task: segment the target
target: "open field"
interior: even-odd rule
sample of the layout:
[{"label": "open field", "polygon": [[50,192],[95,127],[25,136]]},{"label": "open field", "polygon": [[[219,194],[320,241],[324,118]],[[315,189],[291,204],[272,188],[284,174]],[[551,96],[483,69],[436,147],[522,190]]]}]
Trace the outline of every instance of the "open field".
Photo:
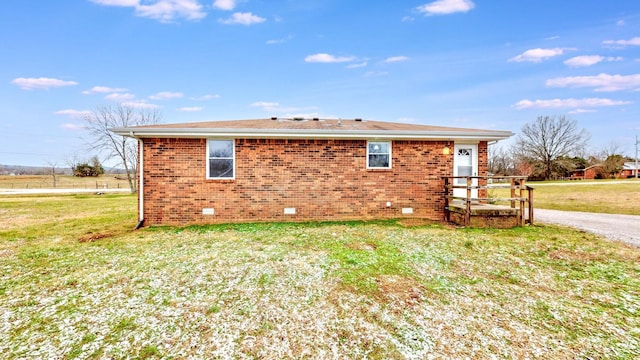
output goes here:
[{"label": "open field", "polygon": [[164,227],[130,231],[135,225],[135,195],[77,195],[48,197],[0,197],[0,357],[13,358],[276,358],[371,358],[375,359],[482,358],[602,358],[631,359],[640,357],[640,250],[564,228],[538,226],[507,230],[458,229],[415,222],[242,224],[178,228]]},{"label": "open field", "polygon": [[[634,179],[630,180],[610,181],[604,180],[592,181],[534,182],[527,183],[534,188],[534,206],[537,208],[557,210],[589,212],[617,214],[640,215],[640,181]],[[490,195],[494,197],[509,197],[509,189],[490,189]]]},{"label": "open field", "polygon": [[[125,175],[118,175],[118,179],[113,175],[105,175],[98,177],[87,177],[83,178],[67,175],[56,175],[56,188],[67,188],[71,189],[80,188],[82,189],[129,188],[129,185]],[[17,176],[0,176],[0,189],[30,189],[53,188],[53,177],[45,175],[19,175]]]}]

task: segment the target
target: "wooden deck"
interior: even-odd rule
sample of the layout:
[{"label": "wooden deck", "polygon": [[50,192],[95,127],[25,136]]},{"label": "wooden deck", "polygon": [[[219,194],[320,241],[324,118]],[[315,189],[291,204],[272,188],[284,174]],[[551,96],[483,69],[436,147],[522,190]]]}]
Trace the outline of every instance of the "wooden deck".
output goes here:
[{"label": "wooden deck", "polygon": [[[526,185],[526,177],[448,177],[444,178],[445,187],[445,220],[460,225],[475,227],[507,228],[529,224],[533,224],[533,188]],[[510,188],[510,198],[487,198],[487,192],[488,188]],[[452,196],[455,188],[466,189],[466,196]],[[455,179],[466,178],[466,185],[454,185]],[[494,202],[509,202],[510,206],[491,204]],[[478,197],[472,199],[471,195],[473,190],[478,191]],[[503,181],[503,183],[497,182],[495,180]]]},{"label": "wooden deck", "polygon": [[508,228],[515,227],[520,225],[520,210],[509,206],[477,203],[472,203],[470,207],[470,212],[467,221],[467,208],[466,203],[460,201],[449,204],[449,217],[448,221],[460,225],[483,228],[487,227],[500,228]]}]

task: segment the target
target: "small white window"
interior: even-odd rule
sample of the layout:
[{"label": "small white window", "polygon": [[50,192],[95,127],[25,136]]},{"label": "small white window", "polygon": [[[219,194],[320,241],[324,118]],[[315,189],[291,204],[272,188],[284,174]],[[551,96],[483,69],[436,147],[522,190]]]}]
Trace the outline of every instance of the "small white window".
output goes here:
[{"label": "small white window", "polygon": [[369,141],[367,145],[367,168],[376,169],[391,169],[391,142],[383,141]]},{"label": "small white window", "polygon": [[234,140],[208,140],[207,145],[208,160],[207,163],[207,179],[234,179],[235,151]]}]

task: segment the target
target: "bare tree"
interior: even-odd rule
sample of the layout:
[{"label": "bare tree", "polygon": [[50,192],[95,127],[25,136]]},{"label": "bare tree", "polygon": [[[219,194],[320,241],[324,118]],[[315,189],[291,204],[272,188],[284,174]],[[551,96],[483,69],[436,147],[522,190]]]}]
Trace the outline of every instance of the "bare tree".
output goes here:
[{"label": "bare tree", "polygon": [[51,176],[52,176],[53,183],[52,184],[53,188],[56,188],[57,186],[57,177],[56,171],[58,166],[57,162],[51,161],[47,161],[47,166]]},{"label": "bare tree", "polygon": [[625,152],[624,151],[621,146],[617,143],[612,141],[608,144],[602,147],[601,151],[597,154],[595,155],[602,161],[606,160],[606,158],[612,155],[621,155]]},{"label": "bare tree", "polygon": [[77,155],[75,154],[74,154],[67,156],[67,158],[65,159],[65,163],[70,170],[70,173],[73,174],[74,170],[81,161]]},{"label": "bare tree", "polygon": [[510,151],[496,144],[488,146],[488,171],[496,175],[506,175],[504,176],[516,175],[516,162]]},{"label": "bare tree", "polygon": [[137,182],[136,182],[138,158],[138,142],[134,139],[118,135],[109,130],[118,127],[128,127],[154,124],[159,122],[161,118],[161,114],[155,109],[150,109],[136,108],[122,104],[114,106],[109,105],[103,106],[97,106],[95,110],[84,117],[92,141],[90,145],[93,150],[102,151],[106,153],[109,158],[117,158],[124,169],[132,192],[137,192]]},{"label": "bare tree", "polygon": [[623,168],[625,160],[624,156],[622,155],[623,151],[620,146],[620,145],[614,142],[612,142],[605,146],[604,146],[598,156],[600,160],[601,171],[603,176],[602,177],[610,178],[614,178],[619,175]]},{"label": "bare tree", "polygon": [[524,126],[516,141],[516,153],[535,167],[536,163],[540,168],[542,174],[545,179],[550,179],[554,171],[555,164],[560,158],[583,153],[585,147],[590,138],[589,133],[584,129],[579,129],[576,120],[571,120],[564,116],[539,116],[537,120]]}]

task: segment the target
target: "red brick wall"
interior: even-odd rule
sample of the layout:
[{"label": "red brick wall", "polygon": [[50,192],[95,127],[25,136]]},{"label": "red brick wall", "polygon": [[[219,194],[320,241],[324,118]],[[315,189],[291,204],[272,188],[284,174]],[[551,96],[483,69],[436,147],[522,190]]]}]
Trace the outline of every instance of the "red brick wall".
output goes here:
[{"label": "red brick wall", "polygon": [[597,168],[595,167],[590,167],[592,168],[587,168],[584,173],[584,179],[588,179],[592,180],[596,178],[597,176],[597,171],[596,173]]},{"label": "red brick wall", "polygon": [[[144,139],[144,216],[146,225],[159,224],[177,225],[203,223],[367,219],[414,217],[441,220],[444,216],[443,183],[440,177],[452,175],[453,154],[442,155],[442,147],[453,148],[453,142],[405,141],[392,141],[392,170],[372,170],[366,168],[366,140],[292,140],[270,139],[236,139],[236,176],[234,180],[206,180],[206,139]],[[486,142],[479,144],[479,175],[486,175]],[[284,215],[284,207],[296,209],[296,215]],[[202,208],[214,208],[214,215],[202,215]],[[402,214],[402,208],[413,208],[413,214]],[[391,207],[386,207],[386,202],[391,202]]]},{"label": "red brick wall", "polygon": [[[484,177],[488,176],[488,143],[485,141],[478,144],[478,176]],[[486,187],[485,189],[478,189],[478,198],[486,198],[488,194]],[[487,186],[487,180],[482,178],[478,180],[478,186]]]}]

